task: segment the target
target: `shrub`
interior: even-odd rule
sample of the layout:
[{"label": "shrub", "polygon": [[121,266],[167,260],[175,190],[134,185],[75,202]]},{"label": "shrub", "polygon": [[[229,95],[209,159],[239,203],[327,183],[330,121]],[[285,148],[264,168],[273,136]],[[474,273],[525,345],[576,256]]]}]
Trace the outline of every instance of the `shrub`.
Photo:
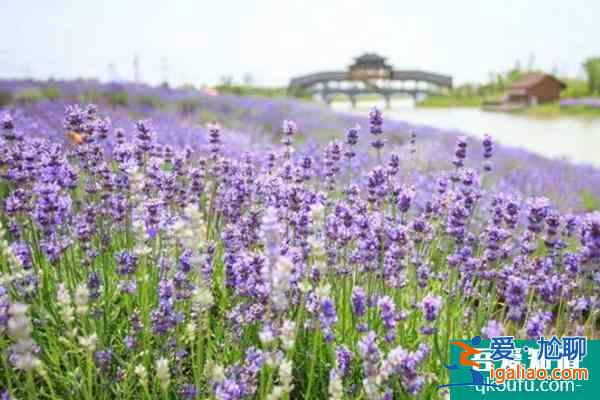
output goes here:
[{"label": "shrub", "polygon": [[16,93],[15,98],[16,102],[20,104],[32,104],[36,103],[41,100],[45,97],[43,93],[40,89],[36,88],[27,88],[23,89]]},{"label": "shrub", "polygon": [[3,107],[11,103],[13,99],[11,93],[7,91],[0,91],[0,107]]},{"label": "shrub", "polygon": [[112,91],[105,94],[107,104],[114,108],[119,106],[124,107],[128,105],[128,93],[122,89],[118,91]]}]

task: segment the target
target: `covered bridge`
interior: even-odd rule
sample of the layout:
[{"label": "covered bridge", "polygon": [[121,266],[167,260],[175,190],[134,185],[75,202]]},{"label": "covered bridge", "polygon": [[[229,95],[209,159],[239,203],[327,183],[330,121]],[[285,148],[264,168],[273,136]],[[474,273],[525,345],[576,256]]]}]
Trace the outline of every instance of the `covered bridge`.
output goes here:
[{"label": "covered bridge", "polygon": [[392,96],[398,94],[410,95],[415,98],[420,95],[426,95],[436,93],[445,88],[452,89],[452,80],[450,76],[419,70],[397,70],[387,63],[386,59],[374,53],[366,53],[354,59],[354,63],[344,71],[323,71],[293,78],[290,82],[288,89],[290,95],[306,94],[320,97],[329,104],[333,95],[346,95],[353,105],[356,106],[356,96],[373,93],[381,95],[389,106]]}]

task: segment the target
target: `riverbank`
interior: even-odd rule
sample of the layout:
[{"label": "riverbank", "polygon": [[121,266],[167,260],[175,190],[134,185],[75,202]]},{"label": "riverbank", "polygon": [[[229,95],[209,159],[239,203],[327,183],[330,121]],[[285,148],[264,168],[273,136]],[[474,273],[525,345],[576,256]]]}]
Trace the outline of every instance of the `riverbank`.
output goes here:
[{"label": "riverbank", "polygon": [[558,118],[567,116],[572,117],[595,118],[600,118],[600,108],[594,108],[586,106],[577,106],[561,107],[559,102],[544,104],[508,111],[508,112],[516,114],[541,118]]},{"label": "riverbank", "polygon": [[[560,102],[555,102],[522,108],[499,111],[518,115],[540,118],[582,117],[583,118],[600,118],[600,108],[595,108],[583,105],[577,106],[561,107]],[[429,96],[416,104],[416,108],[462,108],[469,107],[478,108],[483,107],[484,103],[490,99],[480,97],[466,97],[444,96]]]},{"label": "riverbank", "polygon": [[481,107],[487,99],[483,97],[475,96],[451,96],[453,95],[445,96],[439,96],[431,95],[423,99],[416,104],[417,107],[428,108],[439,108],[462,107]]}]

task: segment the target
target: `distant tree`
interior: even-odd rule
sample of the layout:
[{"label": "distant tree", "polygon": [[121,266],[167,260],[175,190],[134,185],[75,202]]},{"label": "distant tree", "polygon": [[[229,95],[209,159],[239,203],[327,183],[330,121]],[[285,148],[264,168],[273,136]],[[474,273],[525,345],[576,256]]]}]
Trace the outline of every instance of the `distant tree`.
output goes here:
[{"label": "distant tree", "polygon": [[518,58],[515,62],[515,64],[513,68],[513,70],[518,71],[520,72],[521,70],[521,62]]},{"label": "distant tree", "polygon": [[516,82],[518,80],[523,76],[523,72],[519,69],[517,68],[515,68],[507,72],[506,76],[506,80],[510,83]]},{"label": "distant tree", "polygon": [[583,65],[587,75],[589,92],[591,94],[600,94],[600,57],[592,57],[584,61]]},{"label": "distant tree", "polygon": [[497,84],[496,82],[497,88],[499,91],[504,90],[505,86],[504,78],[501,74],[497,74],[496,78],[497,80]]},{"label": "distant tree", "polygon": [[230,75],[224,75],[220,77],[220,86],[223,86],[228,87],[233,86],[233,77]]}]

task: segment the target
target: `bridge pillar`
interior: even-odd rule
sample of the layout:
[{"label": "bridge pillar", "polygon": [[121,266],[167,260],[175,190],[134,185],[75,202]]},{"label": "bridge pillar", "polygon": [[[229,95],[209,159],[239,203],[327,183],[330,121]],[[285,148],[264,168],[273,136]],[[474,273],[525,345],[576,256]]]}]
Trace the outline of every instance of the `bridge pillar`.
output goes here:
[{"label": "bridge pillar", "polygon": [[391,96],[389,95],[385,95],[384,98],[385,98],[386,108],[389,109],[391,108]]},{"label": "bridge pillar", "polygon": [[357,101],[356,96],[352,95],[350,95],[349,98],[353,109],[355,109],[357,104]]}]

